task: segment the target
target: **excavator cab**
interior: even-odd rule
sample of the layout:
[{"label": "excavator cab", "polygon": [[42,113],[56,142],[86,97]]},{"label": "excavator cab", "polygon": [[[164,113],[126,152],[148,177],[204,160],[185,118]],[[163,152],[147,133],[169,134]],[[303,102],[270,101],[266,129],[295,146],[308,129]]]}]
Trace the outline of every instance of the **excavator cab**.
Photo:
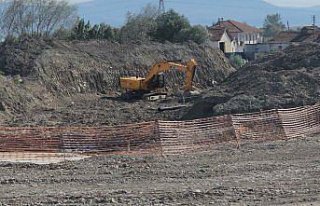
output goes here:
[{"label": "excavator cab", "polygon": [[165,80],[164,73],[162,72],[154,76],[150,83],[150,88],[151,86],[152,90],[160,88],[164,88],[165,86]]}]

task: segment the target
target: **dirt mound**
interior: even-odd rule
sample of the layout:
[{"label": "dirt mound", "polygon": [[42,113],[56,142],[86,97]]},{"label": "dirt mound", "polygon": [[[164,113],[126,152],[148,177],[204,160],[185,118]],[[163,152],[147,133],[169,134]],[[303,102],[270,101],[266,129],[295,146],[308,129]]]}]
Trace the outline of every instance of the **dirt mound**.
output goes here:
[{"label": "dirt mound", "polygon": [[216,88],[208,92],[206,96],[200,101],[193,108],[184,118],[209,116],[215,114],[249,112],[262,109],[281,108],[312,104],[320,100],[320,44],[308,44],[292,46],[280,53],[273,54],[246,65],[231,75],[221,84]]},{"label": "dirt mound", "polygon": [[[154,63],[166,60],[180,60],[185,61],[194,58],[198,61],[199,65],[195,79],[197,85],[204,87],[211,85],[213,81],[222,81],[234,70],[230,65],[221,52],[209,46],[204,45],[200,46],[194,43],[188,43],[183,45],[167,43],[163,44],[152,42],[141,44],[121,44],[104,41],[69,42],[57,41],[40,41],[33,39],[25,39],[20,42],[15,43],[5,44],[0,48],[0,63],[3,73],[11,75],[20,75],[24,77],[30,76],[35,77],[45,85],[48,89],[60,92],[67,93],[95,91],[100,92],[119,90],[119,76],[134,75],[144,76],[149,69]],[[168,87],[172,88],[183,79],[181,74],[174,71],[168,73]]]},{"label": "dirt mound", "polygon": [[[113,97],[120,91],[119,84],[119,76],[144,76],[153,63],[165,60],[180,60],[185,61],[191,58],[195,58],[199,65],[195,78],[195,85],[199,88],[206,88],[212,85],[213,81],[221,82],[229,75],[235,71],[221,52],[207,45],[198,45],[193,43],[179,44],[166,43],[162,44],[153,42],[143,43],[121,44],[105,41],[90,41],[80,42],[50,41],[30,39],[25,39],[18,42],[3,43],[0,47],[0,66],[2,74],[0,78],[1,106],[1,115],[7,117],[9,123],[26,123],[45,124],[49,122],[72,123],[77,122],[86,124],[99,122],[108,124],[148,120],[156,118],[167,118],[168,114],[162,114],[158,117],[154,110],[159,106],[152,103],[138,102],[132,103],[120,102],[110,99],[101,99],[101,94],[106,94]],[[183,83],[183,76],[176,71],[171,71],[167,75],[167,86],[172,93],[178,93]]]}]

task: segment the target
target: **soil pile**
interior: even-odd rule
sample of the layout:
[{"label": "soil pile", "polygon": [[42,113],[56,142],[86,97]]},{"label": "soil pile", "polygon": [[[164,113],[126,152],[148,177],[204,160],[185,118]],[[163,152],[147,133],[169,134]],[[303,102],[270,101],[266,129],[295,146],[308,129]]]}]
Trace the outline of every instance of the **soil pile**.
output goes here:
[{"label": "soil pile", "polygon": [[[120,92],[119,83],[119,76],[145,76],[151,65],[164,60],[179,60],[186,61],[194,57],[199,65],[195,78],[195,85],[199,88],[207,88],[212,85],[213,81],[220,82],[235,71],[221,52],[207,45],[198,45],[193,43],[179,44],[167,43],[163,44],[151,42],[145,43],[120,44],[106,41],[67,42],[63,41],[49,41],[30,39],[25,39],[18,42],[5,43],[0,46],[0,69],[2,73],[0,77],[0,83],[1,101],[0,112],[2,119],[10,123],[52,124],[77,122],[86,124],[90,123],[104,123],[108,124],[148,120],[158,118],[153,109],[158,107],[152,103],[140,101],[132,103],[121,102],[110,99],[101,99],[101,93],[110,96],[115,96]],[[167,75],[167,86],[172,93],[178,93],[183,83],[183,75],[176,71],[171,71]],[[159,116],[166,119],[167,115],[162,114]]]},{"label": "soil pile", "polygon": [[261,109],[282,108],[299,106],[308,104],[312,104],[320,100],[320,44],[311,43],[310,44],[298,45],[292,46],[280,53],[272,54],[263,58],[250,63],[240,69],[229,77],[221,84],[207,93],[205,97],[195,105],[191,111],[184,117],[191,118],[208,116],[216,114],[250,112]]}]

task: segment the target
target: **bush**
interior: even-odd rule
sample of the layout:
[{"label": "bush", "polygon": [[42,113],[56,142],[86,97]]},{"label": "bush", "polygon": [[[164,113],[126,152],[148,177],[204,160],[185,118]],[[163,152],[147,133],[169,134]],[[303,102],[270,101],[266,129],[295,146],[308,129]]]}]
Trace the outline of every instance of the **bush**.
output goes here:
[{"label": "bush", "polygon": [[204,26],[199,25],[195,25],[197,26],[194,26],[189,29],[188,40],[194,41],[195,42],[199,44],[204,43],[209,38],[209,34],[207,30]]},{"label": "bush", "polygon": [[238,68],[239,68],[246,64],[247,62],[246,60],[241,57],[241,56],[236,54],[232,54],[229,59],[231,64],[235,67]]}]

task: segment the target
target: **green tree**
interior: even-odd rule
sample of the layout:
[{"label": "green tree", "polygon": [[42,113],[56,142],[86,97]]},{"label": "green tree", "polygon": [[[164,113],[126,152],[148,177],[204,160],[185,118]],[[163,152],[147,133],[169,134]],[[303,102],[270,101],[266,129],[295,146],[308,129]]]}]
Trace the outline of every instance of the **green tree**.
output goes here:
[{"label": "green tree", "polygon": [[[78,20],[78,21],[74,26],[68,39],[79,40],[102,39],[111,40],[116,40],[116,36],[117,30],[111,27],[111,26],[104,23],[96,24],[92,26],[91,25],[89,21],[86,24],[84,19],[83,18]],[[67,36],[62,33],[63,34],[58,36]]]},{"label": "green tree", "polygon": [[87,39],[97,39],[99,38],[99,34],[100,26],[97,24],[96,24],[91,28],[90,29],[91,25],[89,28],[88,32]]},{"label": "green tree", "polygon": [[168,12],[164,13],[157,18],[156,21],[157,27],[155,31],[152,35],[154,39],[162,42],[168,40],[166,41],[176,42],[180,40],[181,38],[184,39],[184,35],[182,33],[186,34],[188,29],[190,29],[191,26],[189,20],[185,17],[183,15],[179,15],[178,13],[173,10],[169,10]]},{"label": "green tree", "polygon": [[285,26],[281,20],[281,18],[280,14],[276,13],[278,14],[271,14],[266,16],[264,23],[264,27],[263,32],[265,37],[269,37],[269,38],[273,37],[277,34],[285,29]]},{"label": "green tree", "polygon": [[92,28],[91,29],[91,25],[90,21],[87,21],[86,25],[84,27],[84,39],[86,40],[90,39],[90,32]]},{"label": "green tree", "polygon": [[203,26],[199,25],[195,25],[197,26],[194,26],[189,29],[188,40],[194,41],[195,42],[199,44],[204,43],[207,39],[208,41],[209,35],[208,30]]},{"label": "green tree", "polygon": [[72,30],[72,34],[71,37],[72,39],[83,40],[85,39],[85,21],[82,17],[82,19],[79,19],[75,25]]},{"label": "green tree", "polygon": [[149,4],[141,10],[139,14],[129,13],[127,14],[126,23],[121,29],[120,32],[120,37],[122,42],[124,42],[134,40],[142,40],[140,41],[150,40],[150,33],[152,33],[156,27],[156,23],[155,20],[158,16],[158,9],[150,4]]},{"label": "green tree", "polygon": [[99,32],[98,37],[100,39],[115,40],[115,33],[113,28],[109,25],[107,25],[103,23],[101,23],[99,28]]}]

